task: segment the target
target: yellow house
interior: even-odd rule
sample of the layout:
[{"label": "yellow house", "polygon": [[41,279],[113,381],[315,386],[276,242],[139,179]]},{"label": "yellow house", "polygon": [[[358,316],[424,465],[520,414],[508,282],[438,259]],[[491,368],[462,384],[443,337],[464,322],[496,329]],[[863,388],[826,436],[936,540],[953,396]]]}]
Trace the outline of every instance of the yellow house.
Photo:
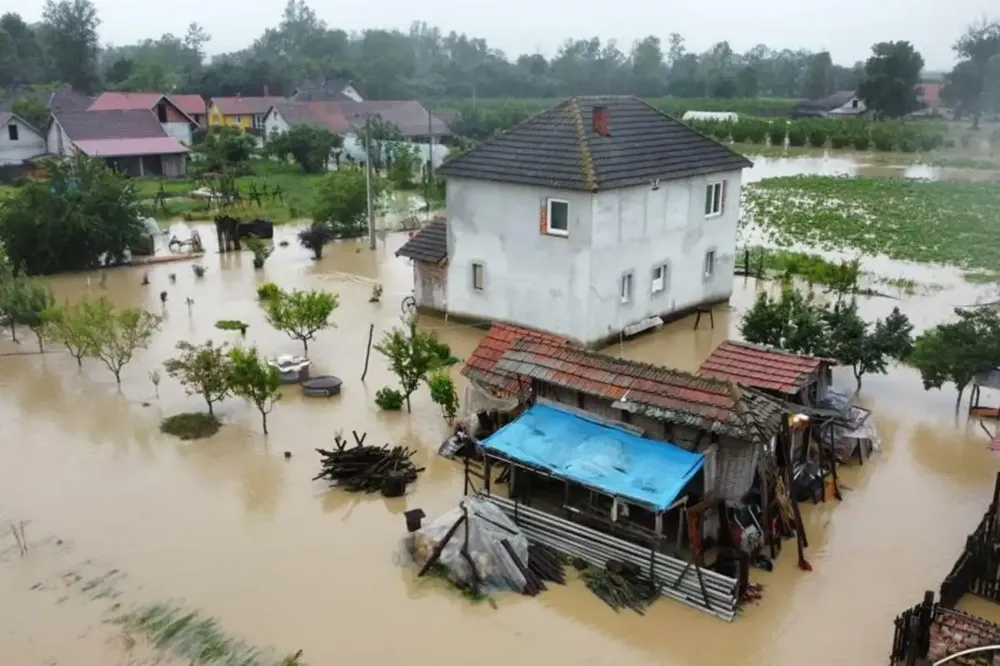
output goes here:
[{"label": "yellow house", "polygon": [[284,97],[276,96],[246,97],[239,96],[235,97],[215,97],[210,100],[208,111],[208,126],[238,126],[245,130],[257,130],[263,133],[264,127],[264,118],[272,106],[285,101]]}]

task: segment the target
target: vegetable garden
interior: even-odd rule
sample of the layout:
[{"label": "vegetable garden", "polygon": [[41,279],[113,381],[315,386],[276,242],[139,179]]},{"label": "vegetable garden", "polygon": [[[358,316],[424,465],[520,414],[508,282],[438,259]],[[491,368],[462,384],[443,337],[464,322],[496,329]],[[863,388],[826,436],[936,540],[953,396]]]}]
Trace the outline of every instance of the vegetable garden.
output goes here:
[{"label": "vegetable garden", "polygon": [[786,247],[796,244],[811,244],[827,250],[855,249],[864,253],[920,262],[948,264],[969,270],[995,270],[1000,264],[1000,245],[997,241],[997,217],[1000,210],[1000,186],[987,182],[902,180],[856,177],[793,176],[767,179],[748,185],[744,190],[744,219],[752,219],[776,245]]}]

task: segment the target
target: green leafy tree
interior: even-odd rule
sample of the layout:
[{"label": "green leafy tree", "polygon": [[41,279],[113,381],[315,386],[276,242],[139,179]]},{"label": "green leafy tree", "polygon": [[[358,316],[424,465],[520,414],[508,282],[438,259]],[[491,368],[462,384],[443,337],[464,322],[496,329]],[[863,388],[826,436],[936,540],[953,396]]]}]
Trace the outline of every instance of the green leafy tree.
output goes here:
[{"label": "green leafy tree", "polygon": [[987,307],[970,310],[957,308],[958,321],[939,324],[916,337],[909,363],[919,370],[925,390],[940,388],[947,382],[953,383],[957,389],[956,409],[960,404],[964,390],[976,373],[1000,367],[1000,315]]},{"label": "green leafy tree", "polygon": [[389,361],[391,371],[395,374],[399,382],[402,394],[407,406],[407,412],[411,411],[411,397],[430,371],[440,368],[443,363],[440,353],[440,347],[433,335],[418,331],[415,318],[410,322],[407,330],[397,327],[385,333],[381,341],[373,347]]},{"label": "green leafy tree", "polygon": [[414,177],[418,167],[419,157],[417,148],[412,144],[400,141],[392,144],[389,172],[389,178],[396,187],[403,189],[412,187],[414,183]]},{"label": "green leafy tree", "polygon": [[326,171],[333,151],[343,146],[343,137],[332,132],[325,127],[309,124],[298,124],[285,131],[272,133],[267,140],[266,150],[269,154],[282,159],[292,158],[306,173],[322,173]]},{"label": "green leafy tree", "polygon": [[868,108],[874,111],[879,118],[900,118],[920,108],[919,95],[917,89],[924,64],[922,56],[914,48],[910,42],[903,41],[877,43],[872,48],[872,55],[865,63],[865,77],[857,90]]},{"label": "green leafy tree", "polygon": [[453,423],[457,415],[459,404],[459,398],[453,379],[443,370],[434,370],[427,379],[432,401],[441,407],[442,414],[449,425]]},{"label": "green leafy tree", "polygon": [[43,102],[33,95],[27,95],[16,100],[12,105],[11,109],[14,113],[40,132],[44,134],[50,116],[50,112]]},{"label": "green leafy tree", "polygon": [[811,294],[808,298],[787,285],[777,299],[764,292],[744,315],[741,324],[741,334],[748,342],[765,345],[800,354],[823,355],[828,337],[828,330],[824,309],[814,303]]},{"label": "green leafy tree", "polygon": [[225,399],[232,392],[231,379],[233,362],[227,353],[225,343],[217,346],[210,340],[203,344],[196,346],[186,341],[179,341],[176,346],[180,353],[178,357],[169,359],[163,363],[168,375],[177,380],[184,386],[188,395],[199,395],[205,400],[209,414],[214,416],[213,405]]},{"label": "green leafy tree", "polygon": [[16,13],[9,12],[0,17],[0,86],[8,86],[12,88],[23,85],[48,81],[47,73],[48,65],[44,47],[39,38],[38,32],[34,27],[30,26]]},{"label": "green leafy tree", "polygon": [[838,303],[827,315],[829,330],[828,353],[841,364],[851,366],[857,383],[857,390],[861,389],[863,376],[868,373],[886,374],[889,359],[902,360],[908,356],[913,346],[912,334],[913,326],[906,315],[902,314],[897,306],[887,318],[877,320],[873,326],[860,317],[856,300],[845,303]]},{"label": "green leafy tree", "polygon": [[956,110],[957,115],[971,115],[973,128],[978,128],[981,115],[986,111],[1000,111],[1000,26],[1000,21],[981,20],[970,25],[952,48],[960,60],[950,73],[946,75],[941,91],[942,99]]},{"label": "green leafy tree", "polygon": [[308,342],[315,339],[315,333],[335,325],[330,319],[332,313],[338,306],[338,298],[337,294],[319,290],[304,291],[294,290],[289,292],[281,291],[274,297],[259,302],[265,313],[268,323],[277,330],[285,332],[292,339],[302,341],[304,354],[308,356]]},{"label": "green leafy tree", "polygon": [[96,6],[89,0],[46,0],[43,12],[43,24],[45,40],[51,62],[53,79],[71,84],[76,89],[87,93],[96,92],[100,82],[98,64],[100,49],[97,29],[100,24]]},{"label": "green leafy tree", "polygon": [[132,62],[132,66],[127,78],[120,82],[117,86],[118,90],[130,92],[142,92],[152,90],[162,92],[171,92],[177,87],[178,83],[177,75],[163,61],[151,59],[142,59]]},{"label": "green leafy tree", "polygon": [[253,253],[253,264],[255,269],[263,268],[264,264],[273,251],[273,247],[262,239],[255,236],[251,236],[246,239],[245,244],[247,248]]},{"label": "green leafy tree", "polygon": [[110,87],[120,89],[125,82],[131,77],[135,69],[136,65],[134,58],[128,57],[122,57],[115,60],[105,71],[104,78],[106,82]]},{"label": "green leafy tree", "polygon": [[118,263],[123,261],[129,248],[140,241],[145,231],[142,223],[139,197],[127,180],[107,168],[102,161],[79,155],[70,160],[45,162],[43,178],[30,180],[0,206],[0,238],[12,263],[31,275],[96,268],[104,263]]},{"label": "green leafy tree", "polygon": [[[367,202],[366,179],[363,170],[345,168],[330,173],[323,178],[318,190],[313,213],[314,221],[327,226],[334,238],[351,238],[363,236],[367,233]],[[385,187],[383,181],[373,178],[371,183],[373,204],[377,204]]]},{"label": "green leafy tree", "polygon": [[241,172],[246,170],[257,149],[254,137],[237,127],[229,126],[216,126],[210,128],[205,135],[201,145],[201,149],[205,156],[205,167],[208,171],[219,172],[230,171]]},{"label": "green leafy tree", "polygon": [[267,417],[281,397],[280,388],[280,378],[277,368],[270,365],[260,356],[256,347],[236,348],[229,351],[231,363],[230,384],[235,395],[245,398],[255,406],[261,415],[263,434],[268,435]]},{"label": "green leafy tree", "polygon": [[402,134],[397,126],[376,114],[371,114],[365,117],[360,133],[359,139],[367,144],[365,150],[371,165],[376,173],[380,171],[391,157],[391,146],[402,139]]},{"label": "green leafy tree", "polygon": [[110,301],[103,297],[98,299],[80,301],[79,306],[86,321],[85,327],[88,337],[88,352],[103,362],[114,375],[118,384],[121,385],[121,371],[132,359],[137,351],[147,348],[153,336],[162,323],[162,317],[140,308],[117,309]]},{"label": "green leafy tree", "polygon": [[93,337],[89,329],[89,319],[87,309],[79,303],[72,304],[53,305],[42,314],[45,321],[45,336],[52,341],[63,345],[81,368],[83,357],[96,356],[93,346]]},{"label": "green leafy tree", "polygon": [[35,279],[20,277],[13,280],[10,290],[10,300],[7,307],[11,321],[25,325],[35,334],[40,352],[44,352],[43,333],[45,322],[45,313],[55,302],[50,288],[45,283]]}]

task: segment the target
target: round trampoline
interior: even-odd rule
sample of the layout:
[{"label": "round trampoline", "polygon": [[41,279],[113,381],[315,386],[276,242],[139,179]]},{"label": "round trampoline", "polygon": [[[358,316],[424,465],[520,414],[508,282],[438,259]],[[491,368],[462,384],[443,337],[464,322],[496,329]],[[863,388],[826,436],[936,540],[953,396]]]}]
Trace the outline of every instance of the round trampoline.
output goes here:
[{"label": "round trampoline", "polygon": [[327,376],[320,376],[305,380],[301,384],[303,392],[306,396],[313,397],[329,397],[340,393],[342,385],[342,380],[334,376],[325,375]]}]

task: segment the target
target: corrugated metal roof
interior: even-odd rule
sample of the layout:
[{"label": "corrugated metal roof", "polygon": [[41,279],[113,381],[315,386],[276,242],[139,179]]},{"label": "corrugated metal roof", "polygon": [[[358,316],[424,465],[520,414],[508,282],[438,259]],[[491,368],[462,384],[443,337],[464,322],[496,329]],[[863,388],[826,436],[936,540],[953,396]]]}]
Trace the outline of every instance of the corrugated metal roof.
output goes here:
[{"label": "corrugated metal roof", "polygon": [[227,116],[234,115],[245,115],[266,114],[272,106],[286,102],[285,97],[275,96],[246,97],[238,96],[236,97],[213,97],[211,101],[222,114]]},{"label": "corrugated metal roof", "polygon": [[445,218],[436,218],[414,234],[395,254],[418,261],[437,263],[447,258],[447,227]]},{"label": "corrugated metal roof", "polygon": [[189,153],[188,149],[171,137],[163,137],[122,139],[105,139],[75,140],[74,145],[84,154],[94,157],[116,157]]},{"label": "corrugated metal roof", "polygon": [[777,432],[783,409],[778,403],[748,389],[742,389],[734,383],[580,349],[522,338],[514,342],[493,367],[515,376],[529,377],[542,382],[612,401],[616,408],[665,422],[674,423],[750,441],[766,441]]},{"label": "corrugated metal roof", "polygon": [[795,354],[764,346],[731,340],[727,340],[717,346],[698,370],[699,374],[735,382],[745,386],[791,395],[799,392],[806,386],[826,360],[820,358]]},{"label": "corrugated metal roof", "polygon": [[63,129],[72,141],[98,139],[150,138],[168,136],[151,110],[130,110],[86,111],[63,111],[54,113],[53,118]]},{"label": "corrugated metal roof", "polygon": [[524,387],[519,386],[517,375],[496,369],[496,364],[513,343],[521,339],[535,340],[561,346],[567,344],[567,340],[559,336],[501,322],[494,322],[467,360],[460,373],[466,377],[494,390],[509,394],[518,394]]}]

